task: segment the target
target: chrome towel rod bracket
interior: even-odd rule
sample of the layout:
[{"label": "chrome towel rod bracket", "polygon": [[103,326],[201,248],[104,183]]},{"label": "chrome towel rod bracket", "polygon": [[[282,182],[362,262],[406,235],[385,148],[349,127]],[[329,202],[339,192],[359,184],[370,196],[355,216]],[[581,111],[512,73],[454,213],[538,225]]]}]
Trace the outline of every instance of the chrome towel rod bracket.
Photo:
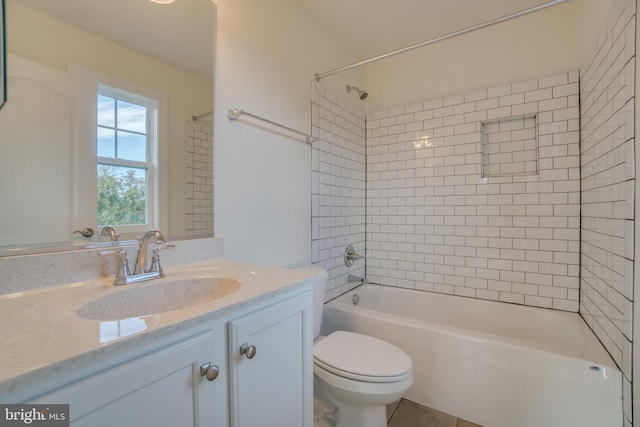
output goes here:
[{"label": "chrome towel rod bracket", "polygon": [[297,130],[281,124],[262,117],[245,111],[241,109],[230,109],[227,114],[228,120],[236,120],[242,116],[245,115],[267,123],[276,126],[305,137],[305,141],[308,145],[319,140],[318,138]]}]

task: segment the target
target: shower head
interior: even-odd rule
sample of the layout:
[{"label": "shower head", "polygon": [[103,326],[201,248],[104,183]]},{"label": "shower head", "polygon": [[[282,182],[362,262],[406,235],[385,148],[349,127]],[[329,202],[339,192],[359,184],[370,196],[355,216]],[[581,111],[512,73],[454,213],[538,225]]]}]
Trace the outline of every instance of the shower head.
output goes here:
[{"label": "shower head", "polygon": [[347,85],[346,88],[347,93],[350,93],[352,89],[353,90],[356,90],[358,93],[359,97],[361,100],[365,100],[367,98],[368,94],[366,91],[362,90],[361,91],[358,87]]}]

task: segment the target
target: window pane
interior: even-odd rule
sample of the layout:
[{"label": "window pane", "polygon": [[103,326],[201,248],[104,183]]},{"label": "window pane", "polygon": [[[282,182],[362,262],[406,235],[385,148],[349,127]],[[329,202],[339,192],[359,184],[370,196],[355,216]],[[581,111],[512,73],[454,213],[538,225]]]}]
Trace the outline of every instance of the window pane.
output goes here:
[{"label": "window pane", "polygon": [[98,226],[111,225],[142,225],[147,223],[146,212],[146,205],[147,171],[143,168],[135,168],[98,164]]},{"label": "window pane", "polygon": [[98,95],[97,115],[97,119],[98,125],[111,127],[115,127],[115,99],[102,95]]},{"label": "window pane", "polygon": [[146,107],[119,100],[117,102],[117,110],[118,128],[135,132],[146,133],[146,117],[147,111]]},{"label": "window pane", "polygon": [[118,131],[117,156],[120,159],[139,161],[146,161],[146,136],[122,131]]},{"label": "window pane", "polygon": [[107,129],[98,127],[97,132],[97,155],[102,157],[116,158],[116,149],[115,132],[111,129]]}]

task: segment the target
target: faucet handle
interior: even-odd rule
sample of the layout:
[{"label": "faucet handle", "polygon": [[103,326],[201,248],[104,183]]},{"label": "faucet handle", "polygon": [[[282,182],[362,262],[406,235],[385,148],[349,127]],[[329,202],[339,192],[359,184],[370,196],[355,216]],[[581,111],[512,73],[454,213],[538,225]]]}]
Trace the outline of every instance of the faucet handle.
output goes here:
[{"label": "faucet handle", "polygon": [[164,276],[163,273],[162,268],[160,264],[159,251],[162,250],[172,249],[176,246],[172,244],[162,244],[152,249],[152,260],[149,272],[159,272],[160,276]]},{"label": "faucet handle", "polygon": [[113,285],[120,285],[127,284],[127,278],[132,275],[128,264],[127,253],[126,251],[103,251],[98,253],[101,256],[117,256],[119,257],[117,270],[116,271],[114,282]]},{"label": "faucet handle", "polygon": [[355,261],[366,258],[366,257],[358,254],[357,254],[353,246],[352,245],[348,245],[345,250],[344,257],[344,262],[346,267],[351,267],[354,263]]}]

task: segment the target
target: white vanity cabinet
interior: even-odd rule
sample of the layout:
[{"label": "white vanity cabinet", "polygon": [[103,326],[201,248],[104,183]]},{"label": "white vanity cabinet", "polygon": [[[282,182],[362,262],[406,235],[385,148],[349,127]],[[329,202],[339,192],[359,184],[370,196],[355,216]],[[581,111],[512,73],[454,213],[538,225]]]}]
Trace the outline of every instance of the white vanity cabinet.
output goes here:
[{"label": "white vanity cabinet", "polygon": [[[34,403],[57,403],[70,404],[71,425],[75,427],[116,426],[124,427],[155,426],[225,426],[227,417],[226,402],[227,380],[225,370],[226,350],[224,333],[216,332],[204,333],[127,362],[37,398]],[[214,380],[208,380],[214,377],[215,365],[219,365],[219,375]],[[211,370],[206,371],[207,362]]]},{"label": "white vanity cabinet", "polygon": [[313,426],[313,421],[312,326],[311,291],[299,295],[234,319],[228,322],[229,347],[230,425],[234,427],[279,426]]},{"label": "white vanity cabinet", "polygon": [[[168,345],[112,367],[96,368],[97,373],[33,399],[31,403],[54,404],[70,404],[71,427],[117,426],[122,427],[156,426],[161,427],[228,427],[284,426],[313,427],[312,321],[312,293],[308,288],[243,306],[227,315],[210,320],[192,329],[185,329],[172,341],[166,336],[162,338]],[[214,365],[219,369],[216,375]]]}]

